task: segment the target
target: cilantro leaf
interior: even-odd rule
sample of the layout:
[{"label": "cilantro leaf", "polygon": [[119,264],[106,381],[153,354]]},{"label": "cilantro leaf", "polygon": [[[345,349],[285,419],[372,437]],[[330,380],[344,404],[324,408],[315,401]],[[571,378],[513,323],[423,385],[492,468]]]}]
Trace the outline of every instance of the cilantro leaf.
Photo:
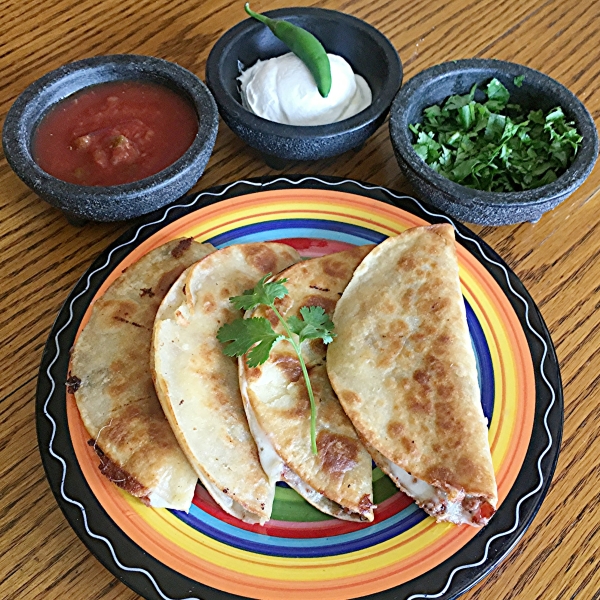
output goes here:
[{"label": "cilantro leaf", "polygon": [[473,167],[474,167],[481,162],[477,158],[473,158],[468,160],[457,165],[452,171],[453,176],[455,181],[460,182],[469,176],[472,172]]},{"label": "cilantro leaf", "polygon": [[424,144],[416,144],[413,146],[415,151],[421,159],[427,162],[428,161],[429,151],[428,146]]},{"label": "cilantro leaf", "polygon": [[447,111],[453,110],[457,110],[468,104],[473,99],[468,95],[464,95],[462,96],[458,95],[450,96],[444,105],[444,110]]},{"label": "cilantro leaf", "polygon": [[507,104],[509,99],[510,95],[507,89],[498,79],[494,78],[489,83],[487,87],[487,95],[489,100],[496,101],[505,105]]},{"label": "cilantro leaf", "polygon": [[276,333],[268,320],[262,317],[246,319],[240,318],[230,323],[224,325],[217,331],[217,339],[223,343],[231,342],[222,350],[227,356],[236,357],[242,356],[250,351],[248,357],[248,366],[255,367],[266,362],[274,344],[285,336]]},{"label": "cilantro leaf", "polygon": [[485,139],[493,141],[497,141],[502,139],[505,128],[506,122],[506,117],[502,115],[491,113],[488,120],[485,131],[484,135]]},{"label": "cilantro leaf", "polygon": [[284,279],[272,282],[265,281],[271,277],[271,273],[267,273],[256,285],[253,289],[244,291],[242,295],[230,298],[231,302],[237,310],[250,310],[262,304],[269,305],[276,299],[282,298],[289,292],[283,284],[288,280]]},{"label": "cilantro leaf", "polygon": [[333,323],[322,307],[318,306],[312,306],[308,307],[304,306],[300,310],[301,319],[295,316],[290,317],[287,321],[291,331],[299,336],[299,343],[309,339],[322,339],[326,345],[332,341],[335,334],[331,333],[334,327]]},{"label": "cilantro leaf", "polygon": [[528,118],[531,122],[544,125],[543,124],[545,123],[545,118],[542,109],[535,111],[530,111]]},{"label": "cilantro leaf", "polygon": [[475,108],[474,102],[470,102],[470,103],[461,107],[458,112],[458,117],[459,121],[463,127],[463,130],[468,131],[473,123],[475,119],[475,113],[474,106]]},{"label": "cilantro leaf", "polygon": [[525,77],[526,76],[522,74],[520,75],[515,77],[513,80],[514,85],[519,88],[522,87],[523,82]]},{"label": "cilantro leaf", "polygon": [[545,118],[546,123],[552,122],[557,120],[564,119],[564,114],[561,108],[559,107],[555,107]]}]

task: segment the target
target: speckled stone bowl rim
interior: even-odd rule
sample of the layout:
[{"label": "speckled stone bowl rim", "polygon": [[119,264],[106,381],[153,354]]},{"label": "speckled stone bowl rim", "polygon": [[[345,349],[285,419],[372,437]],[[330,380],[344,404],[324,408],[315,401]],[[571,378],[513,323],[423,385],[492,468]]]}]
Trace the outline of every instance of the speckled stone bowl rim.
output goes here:
[{"label": "speckled stone bowl rim", "polygon": [[[544,73],[517,63],[493,59],[462,59],[440,64],[421,71],[407,82],[398,93],[391,106],[389,129],[393,146],[416,176],[425,180],[432,186],[447,196],[452,196],[455,204],[474,205],[489,207],[499,206],[530,207],[534,205],[547,203],[551,199],[568,195],[578,188],[592,171],[598,155],[598,135],[594,120],[583,104],[568,88]],[[512,77],[524,75],[523,87],[540,88],[531,81],[542,80],[551,91],[557,102],[574,120],[579,131],[589,130],[592,135],[583,136],[582,143],[573,163],[552,183],[522,192],[487,192],[466,187],[452,181],[431,169],[416,153],[412,146],[413,135],[403,117],[407,112],[407,108],[430,86],[444,77],[450,77],[470,70],[477,71],[488,70],[490,77],[499,72]]]},{"label": "speckled stone bowl rim", "polygon": [[[51,71],[29,85],[18,97],[9,110],[3,128],[2,142],[7,161],[16,174],[32,189],[41,196],[78,198],[81,203],[92,201],[109,201],[114,198],[128,199],[156,190],[163,192],[174,179],[195,166],[199,155],[204,154],[209,144],[211,153],[218,125],[218,112],[215,101],[207,87],[195,74],[175,63],[151,56],[132,54],[115,54],[91,57],[69,63]],[[115,67],[114,76],[85,84],[44,107],[44,114],[59,102],[72,94],[103,82],[139,80],[165,84],[169,82],[176,88],[183,90],[192,104],[198,116],[198,132],[193,142],[183,155],[169,166],[153,175],[130,183],[107,186],[87,186],[70,183],[57,178],[42,170],[32,157],[31,148],[34,126],[26,139],[14,134],[23,127],[23,120],[30,104],[38,99],[40,95],[58,87],[76,73],[82,73],[88,70],[93,74],[100,68]],[[136,67],[143,70],[145,77],[136,77],[130,73],[116,74],[121,69],[132,69]],[[170,197],[163,202],[155,204],[156,208],[176,198]]]},{"label": "speckled stone bowl rim", "polygon": [[378,41],[378,45],[384,52],[392,69],[387,81],[378,95],[374,97],[371,105],[359,113],[344,120],[325,125],[307,126],[288,125],[274,122],[256,115],[244,107],[223,85],[220,71],[217,67],[221,56],[240,36],[266,26],[252,18],[247,18],[225,32],[217,41],[211,50],[206,64],[206,76],[219,108],[224,107],[230,118],[241,122],[250,129],[285,138],[299,138],[307,140],[328,137],[360,130],[367,124],[376,120],[388,109],[402,82],[403,72],[401,60],[397,51],[389,39],[380,31],[368,23],[352,15],[335,10],[313,7],[296,7],[267,11],[262,14],[272,18],[282,18],[300,16],[323,20],[328,19],[343,23],[350,28],[360,30]]}]

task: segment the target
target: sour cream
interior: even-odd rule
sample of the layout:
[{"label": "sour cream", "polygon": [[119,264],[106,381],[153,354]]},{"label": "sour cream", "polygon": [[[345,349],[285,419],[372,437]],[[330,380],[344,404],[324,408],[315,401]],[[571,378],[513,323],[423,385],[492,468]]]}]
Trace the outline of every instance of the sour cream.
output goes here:
[{"label": "sour cream", "polygon": [[293,52],[264,61],[260,61],[240,74],[241,94],[244,107],[259,116],[278,123],[302,126],[324,125],[343,120],[361,112],[372,103],[372,93],[367,83],[363,77],[354,73],[350,65],[340,56],[328,54],[330,62],[332,79],[331,91],[326,99],[321,96],[312,75],[304,63]]}]

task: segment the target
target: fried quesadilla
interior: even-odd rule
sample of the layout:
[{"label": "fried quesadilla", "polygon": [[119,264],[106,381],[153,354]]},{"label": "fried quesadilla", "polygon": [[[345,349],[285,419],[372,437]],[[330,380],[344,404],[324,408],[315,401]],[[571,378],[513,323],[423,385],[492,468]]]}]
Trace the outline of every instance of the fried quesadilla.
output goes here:
[{"label": "fried quesadilla", "polygon": [[84,424],[91,437],[90,441],[100,458],[100,471],[112,481],[150,506],[172,508],[187,511],[192,501],[197,477],[181,450],[158,401],[153,384],[150,367],[150,349],[154,319],[161,301],[172,284],[186,268],[215,250],[210,244],[200,244],[189,238],[170,242],[150,252],[125,270],[94,304],[90,318],[75,344],[72,353],[68,389],[73,393]]},{"label": "fried quesadilla", "polygon": [[[302,343],[302,355],[306,363],[317,406],[316,429],[317,456],[311,452],[310,401],[298,357],[289,341],[281,340],[274,344],[266,363],[254,368],[249,367],[244,356],[240,358],[240,386],[250,428],[256,440],[263,468],[272,482],[285,481],[310,503],[323,512],[344,520],[373,520],[372,470],[371,459],[341,407],[330,385],[325,366],[326,348],[322,340],[309,340]],[[340,296],[357,266],[373,246],[364,246],[296,264],[276,276],[277,280],[285,278],[288,295],[274,303],[284,319],[298,315],[302,307],[320,306],[331,315]],[[272,309],[263,305],[248,313],[246,317],[266,317],[277,332],[284,332]]]},{"label": "fried quesadilla", "polygon": [[287,245],[275,243],[256,243],[231,246],[215,252],[183,274],[166,296],[158,312],[154,328],[154,378],[158,396],[180,444],[198,476],[216,502],[228,513],[247,522],[262,524],[270,518],[275,486],[269,482],[260,464],[256,445],[249,429],[240,395],[236,360],[223,354],[221,344],[217,339],[217,331],[222,325],[242,316],[242,312],[234,308],[228,299],[253,287],[260,278],[270,273],[276,273],[301,259],[296,251]]},{"label": "fried quesadilla", "polygon": [[333,387],[342,405],[379,467],[429,514],[438,520],[477,526],[485,525],[494,512],[497,501],[497,490],[488,439],[487,423],[481,407],[476,364],[467,324],[464,303],[461,291],[453,228],[448,224],[411,229],[385,241],[369,254],[357,269],[337,305],[333,318],[337,336],[328,348],[327,369]]}]

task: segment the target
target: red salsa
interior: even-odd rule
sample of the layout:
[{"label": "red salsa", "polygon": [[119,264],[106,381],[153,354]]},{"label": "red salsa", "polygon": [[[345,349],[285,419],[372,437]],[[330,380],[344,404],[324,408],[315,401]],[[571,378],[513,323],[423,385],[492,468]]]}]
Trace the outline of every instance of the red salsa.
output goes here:
[{"label": "red salsa", "polygon": [[192,105],[177,93],[162,85],[136,81],[119,81],[92,86],[62,101],[43,118],[34,135],[32,147],[34,160],[46,172],[64,181],[88,186],[109,186],[137,181],[157,173],[170,165],[183,155],[193,142],[198,130],[198,118]]}]

